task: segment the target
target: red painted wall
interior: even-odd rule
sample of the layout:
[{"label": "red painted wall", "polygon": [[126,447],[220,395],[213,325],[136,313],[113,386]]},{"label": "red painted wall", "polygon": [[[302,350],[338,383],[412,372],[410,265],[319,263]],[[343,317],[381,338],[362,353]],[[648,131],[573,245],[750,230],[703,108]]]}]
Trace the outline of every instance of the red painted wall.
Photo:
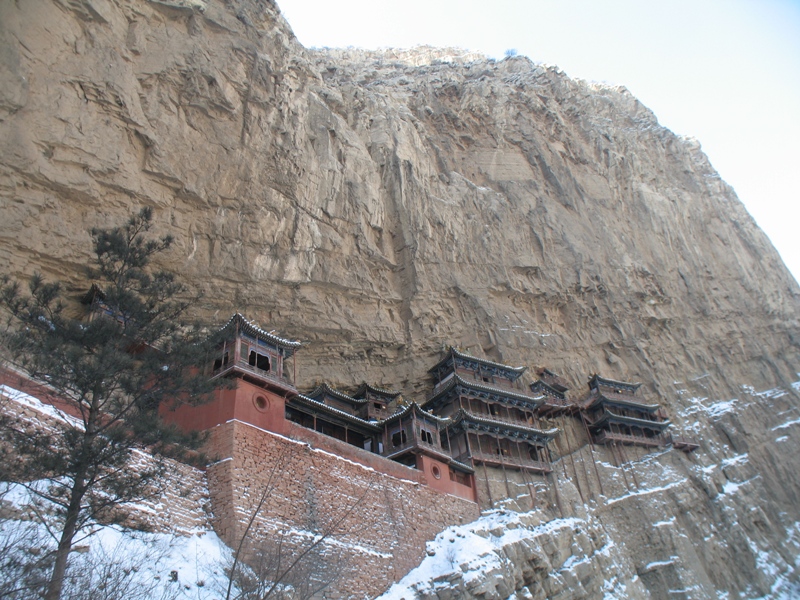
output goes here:
[{"label": "red painted wall", "polygon": [[434,458],[424,455],[419,455],[417,467],[424,475],[423,483],[435,490],[454,495],[472,501],[477,502],[476,490],[471,486],[467,486],[451,480],[449,473],[449,466],[445,463]]},{"label": "red painted wall", "polygon": [[160,413],[164,420],[175,424],[184,431],[205,430],[234,419],[280,434],[286,434],[287,423],[285,419],[285,399],[274,393],[242,380],[238,380],[236,389],[223,389],[215,391],[213,399],[206,403],[195,406],[183,404],[173,408],[162,405]]}]

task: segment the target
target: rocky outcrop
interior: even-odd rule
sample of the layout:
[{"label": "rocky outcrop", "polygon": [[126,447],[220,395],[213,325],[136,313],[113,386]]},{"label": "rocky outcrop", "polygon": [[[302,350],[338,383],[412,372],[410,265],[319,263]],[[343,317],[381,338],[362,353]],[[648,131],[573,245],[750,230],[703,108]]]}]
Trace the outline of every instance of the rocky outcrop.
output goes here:
[{"label": "rocky outcrop", "polygon": [[[800,370],[800,290],[770,244],[694,141],[675,136],[626,90],[572,80],[560,71],[516,57],[495,61],[453,50],[365,51],[308,51],[300,46],[274,4],[252,0],[56,0],[0,4],[0,259],[12,275],[38,272],[63,279],[74,296],[86,290],[90,227],[119,223],[140,205],[154,206],[158,231],[173,233],[177,245],[165,263],[205,294],[198,313],[220,322],[235,310],[308,343],[298,356],[298,379],[309,388],[322,379],[341,387],[370,382],[401,388],[413,399],[429,389],[424,374],[446,343],[501,362],[548,365],[579,388],[591,372],[644,383],[645,395],[669,408],[678,429],[694,429],[703,442],[696,455],[669,457],[685,475],[686,496],[664,507],[662,520],[676,519],[674,539],[686,536],[703,557],[718,556],[718,576],[701,585],[747,595],[759,561],[726,549],[744,522],[764,531],[763,551],[780,553],[791,547],[788,525],[800,520],[795,500],[800,492],[794,473],[798,451],[796,371]],[[605,516],[617,529],[641,526],[642,512],[612,509]],[[726,463],[747,452],[747,464]]]}]

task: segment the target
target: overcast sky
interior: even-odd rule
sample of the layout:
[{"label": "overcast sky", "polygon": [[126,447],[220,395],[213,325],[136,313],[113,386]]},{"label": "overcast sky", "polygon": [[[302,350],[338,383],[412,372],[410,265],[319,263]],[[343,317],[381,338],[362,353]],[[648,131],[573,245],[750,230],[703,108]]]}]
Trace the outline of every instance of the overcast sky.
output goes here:
[{"label": "overcast sky", "polygon": [[501,59],[509,48],[538,62],[559,66],[572,77],[623,85],[655,112],[661,124],[680,134],[697,138],[716,169],[735,188],[744,205],[773,242],[796,279],[800,280],[800,193],[797,181],[800,174],[800,0],[673,0],[658,2],[643,0],[492,0],[277,0],[300,42],[309,47],[411,47],[416,45],[457,46]]}]

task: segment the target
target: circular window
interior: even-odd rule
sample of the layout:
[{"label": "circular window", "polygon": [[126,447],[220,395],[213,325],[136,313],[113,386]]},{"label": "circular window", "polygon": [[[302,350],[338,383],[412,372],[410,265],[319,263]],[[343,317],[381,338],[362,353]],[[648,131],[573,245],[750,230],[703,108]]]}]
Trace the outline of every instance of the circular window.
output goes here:
[{"label": "circular window", "polygon": [[269,402],[267,398],[262,395],[256,395],[254,398],[254,403],[256,408],[261,411],[266,411],[269,407]]},{"label": "circular window", "polygon": [[441,478],[441,472],[438,466],[436,465],[432,465],[431,468],[431,472],[434,477],[434,478],[439,479]]}]

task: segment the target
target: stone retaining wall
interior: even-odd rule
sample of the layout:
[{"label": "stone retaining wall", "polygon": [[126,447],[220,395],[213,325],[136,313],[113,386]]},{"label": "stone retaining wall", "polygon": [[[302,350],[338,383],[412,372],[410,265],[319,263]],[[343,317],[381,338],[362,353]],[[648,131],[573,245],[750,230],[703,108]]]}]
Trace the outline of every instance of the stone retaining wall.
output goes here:
[{"label": "stone retaining wall", "polygon": [[372,461],[383,463],[376,468],[343,457],[327,449],[333,441],[327,437],[304,429],[304,441],[293,440],[238,421],[231,421],[212,429],[209,453],[220,459],[207,469],[215,530],[232,547],[237,547],[250,518],[266,490],[266,499],[254,522],[250,535],[251,547],[265,547],[274,551],[278,540],[284,540],[286,556],[294,556],[312,543],[314,536],[330,534],[323,544],[321,563],[314,568],[325,570],[325,561],[337,561],[341,576],[326,593],[328,597],[359,597],[376,595],[419,563],[425,552],[425,543],[447,526],[471,521],[479,516],[478,504],[455,496],[438,492],[420,483],[420,472],[369,454]]}]

